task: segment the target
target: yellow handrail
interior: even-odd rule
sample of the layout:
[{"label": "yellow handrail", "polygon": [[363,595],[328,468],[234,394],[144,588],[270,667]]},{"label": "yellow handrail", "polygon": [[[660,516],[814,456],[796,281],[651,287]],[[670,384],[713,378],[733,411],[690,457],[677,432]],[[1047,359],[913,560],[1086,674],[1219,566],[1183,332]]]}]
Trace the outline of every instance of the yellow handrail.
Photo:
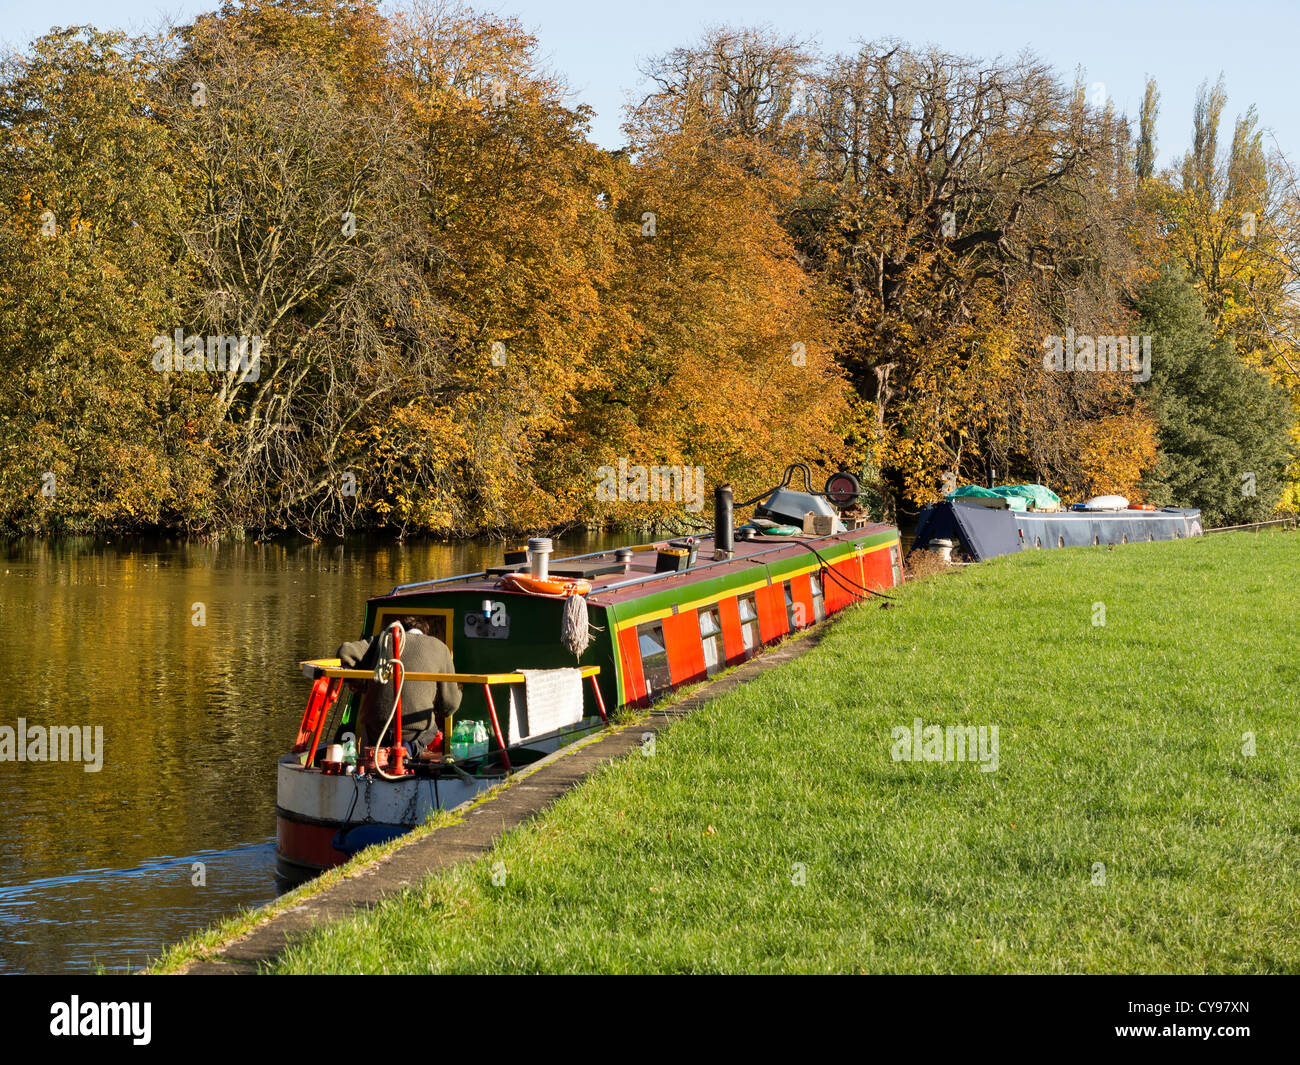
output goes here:
[{"label": "yellow handrail", "polygon": [[[463,684],[509,684],[524,683],[525,677],[518,672],[484,674],[480,673],[428,673],[411,671],[404,674],[404,682],[451,682]],[[342,668],[340,658],[323,658],[312,660],[304,660],[300,664],[303,675],[309,679],[324,677],[352,680],[374,680],[374,674],[372,670]],[[600,673],[600,666],[581,667],[581,675],[584,680]]]}]

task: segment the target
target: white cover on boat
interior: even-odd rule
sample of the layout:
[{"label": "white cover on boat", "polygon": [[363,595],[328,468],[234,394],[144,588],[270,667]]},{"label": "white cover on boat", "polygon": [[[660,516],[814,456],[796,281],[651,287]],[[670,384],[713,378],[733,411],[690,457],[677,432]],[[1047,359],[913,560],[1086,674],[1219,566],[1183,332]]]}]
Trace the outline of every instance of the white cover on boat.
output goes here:
[{"label": "white cover on boat", "polygon": [[1091,498],[1084,502],[1081,509],[1088,510],[1126,510],[1129,506],[1129,499],[1118,495],[1104,495]]},{"label": "white cover on boat", "polygon": [[513,745],[534,736],[543,735],[580,722],[584,715],[584,706],[581,670],[572,668],[548,670],[518,670],[525,678],[521,699],[518,685],[512,685],[507,728],[507,745]]}]

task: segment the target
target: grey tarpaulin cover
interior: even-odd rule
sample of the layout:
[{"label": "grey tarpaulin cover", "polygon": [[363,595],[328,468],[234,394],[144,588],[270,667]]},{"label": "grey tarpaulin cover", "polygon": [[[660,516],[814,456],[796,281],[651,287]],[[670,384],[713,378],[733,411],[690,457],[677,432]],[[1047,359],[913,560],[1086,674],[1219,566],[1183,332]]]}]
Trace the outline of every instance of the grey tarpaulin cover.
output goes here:
[{"label": "grey tarpaulin cover", "polygon": [[981,560],[1025,549],[1168,540],[1201,534],[1200,510],[1192,508],[1167,508],[1157,511],[1083,512],[1036,513],[989,509],[978,505],[958,502],[942,502],[927,507],[920,517],[912,550],[929,548],[934,539],[949,539],[958,542],[972,559]]}]

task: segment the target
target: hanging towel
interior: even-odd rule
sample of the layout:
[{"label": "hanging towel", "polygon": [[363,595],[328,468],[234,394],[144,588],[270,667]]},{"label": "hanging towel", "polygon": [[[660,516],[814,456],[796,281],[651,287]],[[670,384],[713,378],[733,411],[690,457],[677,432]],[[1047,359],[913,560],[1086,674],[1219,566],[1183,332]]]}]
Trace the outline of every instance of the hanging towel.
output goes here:
[{"label": "hanging towel", "polygon": [[525,678],[521,699],[518,692],[519,685],[511,685],[511,695],[507,743],[513,745],[532,737],[546,734],[580,722],[584,715],[584,705],[581,670],[563,668],[550,670],[518,670]]}]

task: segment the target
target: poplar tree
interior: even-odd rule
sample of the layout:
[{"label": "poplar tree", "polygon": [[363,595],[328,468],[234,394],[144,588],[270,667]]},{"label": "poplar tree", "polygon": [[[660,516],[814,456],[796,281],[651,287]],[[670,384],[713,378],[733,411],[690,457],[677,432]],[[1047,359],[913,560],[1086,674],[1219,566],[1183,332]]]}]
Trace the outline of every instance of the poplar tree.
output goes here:
[{"label": "poplar tree", "polygon": [[1140,179],[1149,179],[1154,176],[1157,150],[1156,129],[1160,97],[1155,79],[1148,76],[1146,80],[1145,91],[1139,117],[1139,133],[1135,159],[1135,170]]}]

